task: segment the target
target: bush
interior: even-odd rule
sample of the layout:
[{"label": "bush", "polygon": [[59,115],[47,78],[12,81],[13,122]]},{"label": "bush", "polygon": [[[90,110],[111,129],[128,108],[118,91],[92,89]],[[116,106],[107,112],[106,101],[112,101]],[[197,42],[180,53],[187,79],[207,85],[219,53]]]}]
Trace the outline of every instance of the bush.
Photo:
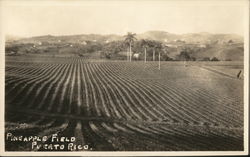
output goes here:
[{"label": "bush", "polygon": [[219,59],[215,57],[214,57],[210,60],[213,61],[219,61]]},{"label": "bush", "polygon": [[210,61],[210,58],[209,57],[205,57],[201,60],[204,61]]},{"label": "bush", "polygon": [[166,61],[173,61],[173,58],[169,57],[167,54],[163,54],[162,57],[163,60]]},{"label": "bush", "polygon": [[196,59],[197,58],[190,56],[190,52],[189,52],[185,50],[183,50],[183,52],[182,50],[178,56],[177,55],[177,60],[182,61],[196,61]]},{"label": "bush", "polygon": [[105,53],[105,57],[108,59],[111,59],[111,54],[109,53]]}]

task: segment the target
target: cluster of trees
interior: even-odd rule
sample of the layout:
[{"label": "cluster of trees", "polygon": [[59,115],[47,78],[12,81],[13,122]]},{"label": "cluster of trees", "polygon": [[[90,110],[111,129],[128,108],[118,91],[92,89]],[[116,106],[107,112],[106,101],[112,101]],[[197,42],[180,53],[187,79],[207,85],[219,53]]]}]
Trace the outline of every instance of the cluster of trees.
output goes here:
[{"label": "cluster of trees", "polygon": [[52,44],[43,42],[42,44],[32,43],[13,43],[6,45],[5,50],[6,54],[14,54],[12,53],[19,54],[24,54],[28,53],[37,54],[56,53],[60,53],[77,54],[75,55],[80,54],[78,55],[84,54],[91,53],[102,50],[103,46],[101,43],[95,42],[88,42],[88,43],[84,45],[75,43],[50,43]]},{"label": "cluster of trees", "polygon": [[177,55],[176,60],[183,61],[196,61],[196,58],[191,56],[190,50],[189,52],[187,49],[185,49],[181,51],[179,55]]},{"label": "cluster of trees", "polygon": [[29,43],[27,44],[10,44],[5,46],[5,51],[8,56],[8,54],[15,55],[16,55],[28,53],[35,53],[38,51],[32,46],[34,45]]},{"label": "cluster of trees", "polygon": [[[84,45],[82,45],[78,44],[79,50],[77,51],[79,54],[83,54],[96,52],[102,50],[103,47],[101,43],[95,42],[88,42],[88,44]],[[73,45],[76,47],[77,47],[77,45]]]},{"label": "cluster of trees", "polygon": [[[149,60],[154,61],[158,60],[165,61],[196,61],[196,59],[193,54],[194,50],[191,48],[183,48],[178,55],[174,58],[169,57],[168,55],[171,48],[170,48],[163,43],[159,41],[145,39],[139,40],[136,39],[136,34],[129,32],[128,34],[124,36],[124,41],[114,41],[104,45],[104,53],[107,59],[113,58],[117,59],[118,55],[120,60],[121,59],[126,59],[130,62],[133,58],[134,53],[139,55],[139,57],[135,59],[140,60],[144,60],[145,62]],[[123,51],[127,52],[127,57],[123,56],[119,56],[119,51],[120,52],[121,52]],[[209,61],[219,61],[219,59],[215,57],[211,58],[212,59],[209,58],[205,60]]]},{"label": "cluster of trees", "polygon": [[127,52],[125,57],[124,55],[122,59],[126,59],[130,62],[133,58],[134,54],[138,54],[140,56],[136,59],[148,61],[146,60],[156,60],[157,56],[161,55],[160,59],[163,60],[173,60],[166,54],[168,53],[167,48],[163,43],[158,41],[152,40],[145,40],[147,39],[138,40],[136,39],[135,34],[129,32],[125,37],[124,35],[125,40],[123,41],[114,41],[103,45],[103,52],[107,58],[111,58],[120,55],[117,53],[122,52]]},{"label": "cluster of trees", "polygon": [[[204,61],[221,61],[216,57],[211,57],[213,58],[205,57],[201,60]],[[232,61],[229,59],[227,60],[225,61]]]},{"label": "cluster of trees", "polygon": [[[177,54],[177,58],[174,60],[181,61],[196,61],[196,58],[191,55],[188,51],[184,50],[182,50],[178,56]],[[213,57],[209,58],[210,57],[205,57],[200,61],[220,61],[217,57]]]}]

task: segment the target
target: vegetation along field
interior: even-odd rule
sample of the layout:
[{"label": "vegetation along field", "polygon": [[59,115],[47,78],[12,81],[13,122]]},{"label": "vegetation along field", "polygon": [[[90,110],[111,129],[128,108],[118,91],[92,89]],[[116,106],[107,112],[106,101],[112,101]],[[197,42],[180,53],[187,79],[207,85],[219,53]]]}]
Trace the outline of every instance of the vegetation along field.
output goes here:
[{"label": "vegetation along field", "polygon": [[[243,74],[243,62],[233,61],[207,62],[203,61],[162,61],[160,69],[157,61],[142,61],[94,60],[81,57],[11,56],[6,56],[5,99],[5,133],[7,137],[11,134],[19,138],[37,136],[52,139],[55,133],[60,137],[76,137],[72,144],[87,146],[89,147],[83,150],[107,151],[189,151],[194,150],[198,151],[225,150],[243,150],[243,76],[237,77],[241,69]],[[55,147],[36,147],[32,148],[32,143],[21,140],[12,140],[5,138],[5,147],[6,151],[24,151],[31,150],[44,151],[51,150],[56,151]],[[64,150],[83,151],[77,147],[64,147],[60,151]],[[38,144],[53,144],[52,140],[41,140]]]}]

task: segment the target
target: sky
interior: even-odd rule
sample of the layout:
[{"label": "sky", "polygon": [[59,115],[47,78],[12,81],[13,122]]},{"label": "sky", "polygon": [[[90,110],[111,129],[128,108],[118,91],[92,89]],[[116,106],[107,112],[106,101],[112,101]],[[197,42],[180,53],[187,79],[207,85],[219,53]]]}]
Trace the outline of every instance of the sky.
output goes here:
[{"label": "sky", "polygon": [[13,1],[0,0],[1,14],[3,20],[0,25],[3,25],[4,33],[10,35],[14,35],[24,37],[44,35],[62,35],[85,34],[125,34],[128,32],[142,33],[151,30],[159,30],[178,34],[203,32],[216,33],[232,33],[242,35],[244,34],[244,23],[246,15],[247,0],[230,0],[214,1],[208,0],[193,1],[189,0],[183,1],[179,0],[175,1],[171,0],[160,0],[156,1],[144,0],[113,1],[115,0],[93,1],[87,0],[83,1],[71,0],[64,0],[50,1],[46,0],[40,1],[23,0],[19,1],[11,0]]}]

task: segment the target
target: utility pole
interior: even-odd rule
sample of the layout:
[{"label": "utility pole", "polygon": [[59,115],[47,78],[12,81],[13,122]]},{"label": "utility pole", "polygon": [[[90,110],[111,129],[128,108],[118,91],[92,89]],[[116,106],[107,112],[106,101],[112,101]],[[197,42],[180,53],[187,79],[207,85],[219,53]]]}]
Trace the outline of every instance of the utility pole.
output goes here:
[{"label": "utility pole", "polygon": [[131,41],[130,43],[130,63],[131,61],[132,56],[131,49]]},{"label": "utility pole", "polygon": [[158,69],[160,70],[160,51],[159,54],[159,65]]},{"label": "utility pole", "polygon": [[145,64],[146,62],[146,56],[147,58],[146,54],[147,56],[146,51],[146,47],[145,50]]},{"label": "utility pole", "polygon": [[127,61],[129,61],[129,47],[127,50]]},{"label": "utility pole", "polygon": [[153,50],[153,61],[155,61],[155,50]]}]

